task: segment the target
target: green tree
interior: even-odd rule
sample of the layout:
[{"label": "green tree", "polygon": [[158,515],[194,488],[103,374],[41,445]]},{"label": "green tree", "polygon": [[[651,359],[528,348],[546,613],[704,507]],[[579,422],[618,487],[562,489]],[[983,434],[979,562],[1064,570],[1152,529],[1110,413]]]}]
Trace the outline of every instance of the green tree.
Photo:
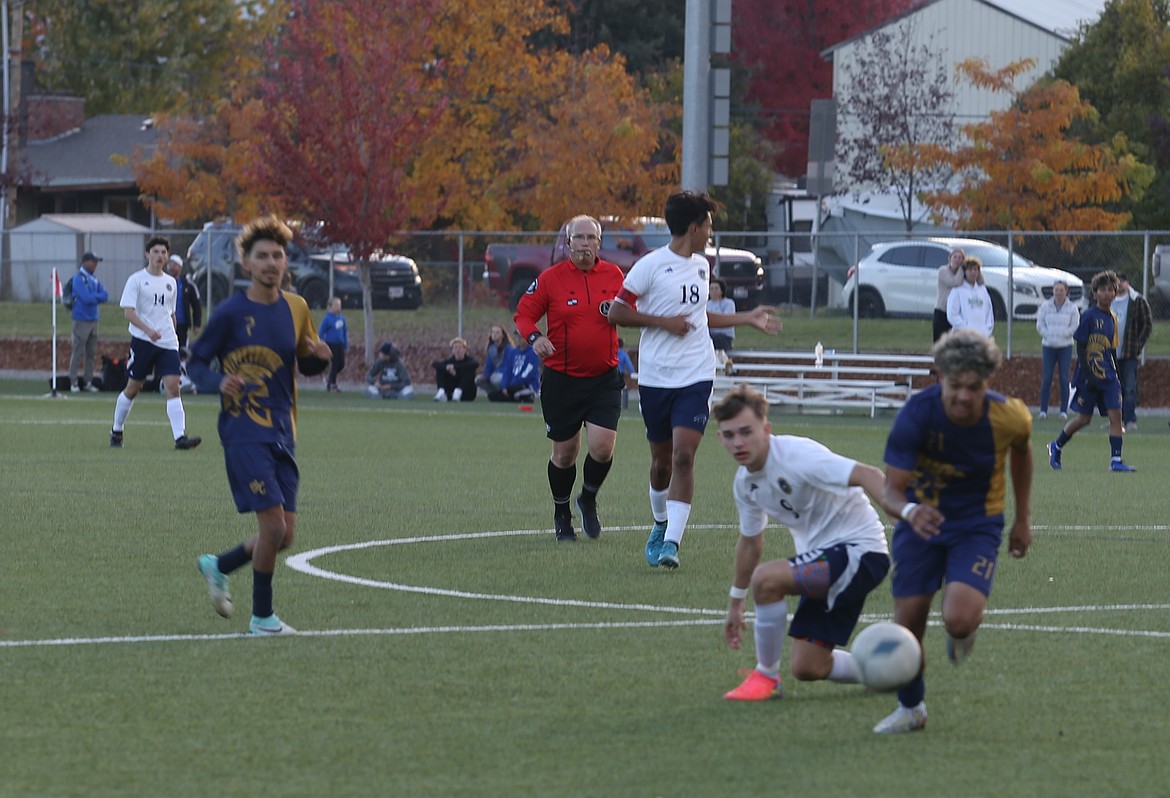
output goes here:
[{"label": "green tree", "polygon": [[25,5],[26,20],[24,49],[35,61],[38,84],[42,89],[84,97],[87,114],[120,113],[148,114],[180,110],[187,114],[207,107],[230,92],[232,78],[252,71],[263,53],[262,42],[280,18],[281,0],[137,0],[39,0]]},{"label": "green tree", "polygon": [[1156,167],[1154,183],[1142,196],[1122,199],[1123,207],[1132,214],[1134,228],[1170,229],[1170,68],[1170,0],[1109,0],[1099,20],[1082,29],[1077,39],[1063,54],[1053,69],[1053,75],[1076,86],[1082,98],[1096,108],[1098,117],[1077,126],[1078,135],[1089,143],[1107,143],[1122,135],[1137,158]]}]

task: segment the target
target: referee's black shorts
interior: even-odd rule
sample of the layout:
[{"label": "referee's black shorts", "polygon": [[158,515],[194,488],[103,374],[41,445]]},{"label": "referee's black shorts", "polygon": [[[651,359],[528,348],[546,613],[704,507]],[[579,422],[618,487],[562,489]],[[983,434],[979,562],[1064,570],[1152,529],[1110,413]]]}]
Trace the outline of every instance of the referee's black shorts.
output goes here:
[{"label": "referee's black shorts", "polygon": [[540,400],[548,438],[556,442],[566,441],[577,435],[586,422],[608,429],[616,430],[621,413],[621,394],[624,383],[617,368],[595,377],[573,377],[546,367],[542,370]]}]

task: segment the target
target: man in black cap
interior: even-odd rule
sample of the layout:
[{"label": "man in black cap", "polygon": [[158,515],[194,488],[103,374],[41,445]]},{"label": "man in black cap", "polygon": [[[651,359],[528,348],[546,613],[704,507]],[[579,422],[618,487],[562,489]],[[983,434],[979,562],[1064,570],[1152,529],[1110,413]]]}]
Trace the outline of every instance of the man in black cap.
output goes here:
[{"label": "man in black cap", "polygon": [[[78,392],[82,390],[93,392],[99,390],[92,383],[98,338],[99,304],[109,301],[107,289],[94,275],[98,263],[104,260],[91,252],[85,252],[79,269],[72,279],[72,348],[68,372],[71,392]],[[78,370],[84,354],[84,380],[78,380]]]},{"label": "man in black cap", "polygon": [[372,398],[393,399],[411,399],[414,394],[410,374],[397,349],[392,342],[384,342],[380,348],[380,354],[367,375],[367,395]]}]

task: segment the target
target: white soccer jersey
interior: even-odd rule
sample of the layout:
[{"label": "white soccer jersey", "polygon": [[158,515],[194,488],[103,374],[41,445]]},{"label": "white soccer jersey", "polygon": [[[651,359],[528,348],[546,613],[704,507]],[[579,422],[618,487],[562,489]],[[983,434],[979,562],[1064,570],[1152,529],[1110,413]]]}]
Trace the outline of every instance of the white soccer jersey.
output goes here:
[{"label": "white soccer jersey", "polygon": [[623,293],[628,293],[638,311],[647,315],[662,316],[686,315],[691,325],[689,332],[680,337],[657,327],[644,327],[640,336],[638,379],[640,385],[658,388],[679,388],[714,379],[716,365],[713,345],[709,334],[706,311],[709,294],[710,263],[699,253],[684,259],[665,246],[648,254],[635,263],[623,282]]},{"label": "white soccer jersey", "polygon": [[133,324],[128,325],[132,337],[147,341],[162,349],[179,350],[179,344],[173,321],[177,294],[176,280],[165,272],[158,276],[151,275],[145,268],[128,277],[120,301],[120,308],[133,308],[144,323],[159,331],[162,337],[153,342],[146,333]]},{"label": "white soccer jersey", "polygon": [[849,479],[857,462],[833,452],[821,444],[808,438],[784,435],[771,437],[769,454],[763,471],[751,473],[744,465],[738,469],[734,482],[734,494],[740,517],[740,532],[745,536],[758,536],[765,528],[769,517],[789,529],[798,555],[813,549],[821,549],[840,544],[852,544],[866,551],[888,553],[884,525],[861,487],[849,487]]}]

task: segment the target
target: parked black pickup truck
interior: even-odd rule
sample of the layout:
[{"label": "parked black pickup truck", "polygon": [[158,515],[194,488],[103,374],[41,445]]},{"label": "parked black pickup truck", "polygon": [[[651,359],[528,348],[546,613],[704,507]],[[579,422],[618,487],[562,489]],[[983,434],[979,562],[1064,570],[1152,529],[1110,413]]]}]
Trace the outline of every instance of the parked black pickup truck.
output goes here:
[{"label": "parked black pickup truck", "polygon": [[[330,296],[329,265],[333,261],[333,294],[341,299],[344,308],[361,308],[362,296],[358,265],[350,260],[344,248],[315,245],[299,238],[286,248],[294,288],[312,309],[324,309]],[[188,250],[187,257],[191,278],[206,298],[209,267],[212,304],[218,304],[233,291],[247,288],[251,281],[242,269],[234,242],[241,228],[234,224],[206,226]],[[371,261],[371,284],[373,307],[380,309],[418,309],[423,301],[419,271],[413,259],[398,255],[387,255]]]},{"label": "parked black pickup truck", "polygon": [[[563,227],[553,246],[538,244],[488,244],[485,253],[484,282],[513,310],[532,281],[550,266],[567,258]],[[747,309],[759,304],[764,284],[764,272],[760,258],[747,250],[707,247],[706,256],[713,266],[713,274],[726,282],[729,296],[736,302],[738,309]],[[625,272],[646,253],[669,243],[670,233],[663,218],[644,217],[623,228],[604,229],[599,257],[616,264]]]}]

